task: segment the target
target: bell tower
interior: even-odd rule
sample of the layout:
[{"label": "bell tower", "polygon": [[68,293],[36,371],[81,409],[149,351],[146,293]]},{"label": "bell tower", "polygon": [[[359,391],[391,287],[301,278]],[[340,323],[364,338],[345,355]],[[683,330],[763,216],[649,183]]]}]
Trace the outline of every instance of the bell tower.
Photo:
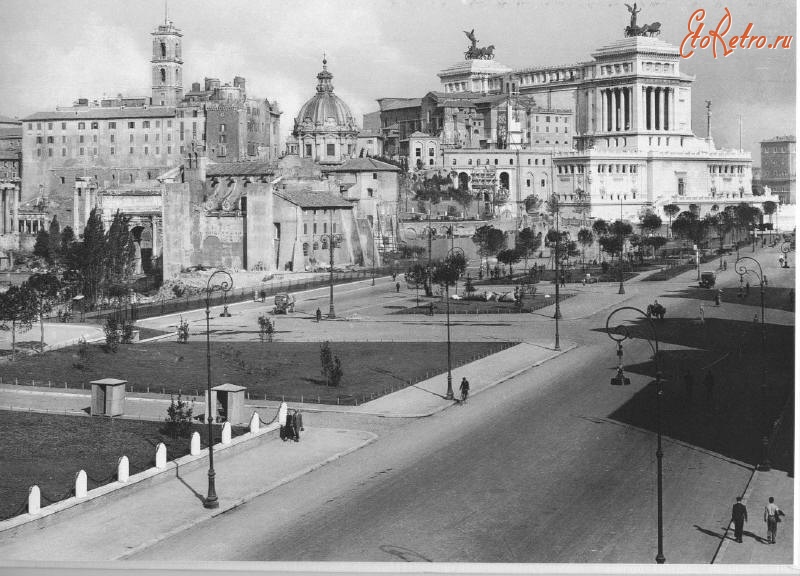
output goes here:
[{"label": "bell tower", "polygon": [[152,89],[151,104],[155,106],[175,106],[183,99],[182,74],[182,54],[181,43],[182,33],[173,23],[165,18],[164,24],[157,27],[155,31],[151,33],[153,37],[153,47],[151,63],[152,67]]}]

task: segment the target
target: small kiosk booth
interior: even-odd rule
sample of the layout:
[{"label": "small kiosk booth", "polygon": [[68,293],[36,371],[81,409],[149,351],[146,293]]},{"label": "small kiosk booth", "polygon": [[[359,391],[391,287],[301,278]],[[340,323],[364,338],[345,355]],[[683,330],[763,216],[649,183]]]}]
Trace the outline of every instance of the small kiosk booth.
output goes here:
[{"label": "small kiosk booth", "polygon": [[110,378],[103,379],[91,382],[92,396],[90,415],[116,416],[124,414],[125,388],[127,381]]},{"label": "small kiosk booth", "polygon": [[242,423],[248,420],[245,410],[244,404],[246,387],[225,383],[211,389],[211,402],[206,405],[212,406],[212,415],[215,419],[223,422],[227,421],[233,425]]}]

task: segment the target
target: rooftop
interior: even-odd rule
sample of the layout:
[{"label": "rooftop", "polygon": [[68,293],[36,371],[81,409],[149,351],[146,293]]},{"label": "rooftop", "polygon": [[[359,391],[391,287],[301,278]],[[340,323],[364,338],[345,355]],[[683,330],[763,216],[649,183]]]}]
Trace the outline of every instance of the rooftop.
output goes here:
[{"label": "rooftop", "polygon": [[351,158],[347,160],[342,164],[329,167],[324,167],[323,170],[327,172],[373,172],[386,171],[397,172],[401,170],[397,167],[370,157],[363,157],[361,158]]},{"label": "rooftop", "polygon": [[139,118],[175,118],[176,108],[170,107],[128,108],[129,107],[112,108],[90,107],[88,108],[78,108],[74,109],[43,112],[37,112],[21,120],[27,122],[45,120],[97,119],[116,119]]},{"label": "rooftop", "polygon": [[207,177],[216,176],[251,176],[274,175],[276,172],[275,164],[264,162],[244,161],[242,162],[214,163],[209,163],[206,170]]},{"label": "rooftop", "polygon": [[352,209],[352,204],[335,195],[327,192],[315,191],[308,189],[297,190],[285,189],[276,189],[273,194],[303,209]]}]

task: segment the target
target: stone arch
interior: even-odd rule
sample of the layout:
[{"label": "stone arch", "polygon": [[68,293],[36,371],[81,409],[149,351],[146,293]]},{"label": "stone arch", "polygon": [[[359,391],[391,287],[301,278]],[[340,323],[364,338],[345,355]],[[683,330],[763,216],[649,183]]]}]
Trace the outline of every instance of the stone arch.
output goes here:
[{"label": "stone arch", "polygon": [[499,178],[500,186],[501,186],[507,189],[510,189],[510,177],[508,172],[504,171],[500,173]]},{"label": "stone arch", "polygon": [[203,240],[202,251],[202,263],[206,265],[219,266],[222,262],[222,243],[218,237],[214,236],[208,236]]}]

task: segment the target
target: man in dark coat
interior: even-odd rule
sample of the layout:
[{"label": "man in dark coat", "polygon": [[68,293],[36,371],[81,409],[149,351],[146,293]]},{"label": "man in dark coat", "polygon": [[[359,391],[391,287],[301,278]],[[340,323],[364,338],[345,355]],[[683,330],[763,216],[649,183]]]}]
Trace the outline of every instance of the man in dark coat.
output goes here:
[{"label": "man in dark coat", "polygon": [[742,502],[742,497],[740,496],[736,498],[737,502],[733,505],[731,518],[734,523],[734,536],[737,543],[742,543],[742,537],[744,524],[747,520],[747,511],[746,507]]},{"label": "man in dark coat", "polygon": [[299,442],[299,435],[300,431],[304,430],[302,416],[298,409],[293,411],[292,423],[293,433],[295,442]]}]

